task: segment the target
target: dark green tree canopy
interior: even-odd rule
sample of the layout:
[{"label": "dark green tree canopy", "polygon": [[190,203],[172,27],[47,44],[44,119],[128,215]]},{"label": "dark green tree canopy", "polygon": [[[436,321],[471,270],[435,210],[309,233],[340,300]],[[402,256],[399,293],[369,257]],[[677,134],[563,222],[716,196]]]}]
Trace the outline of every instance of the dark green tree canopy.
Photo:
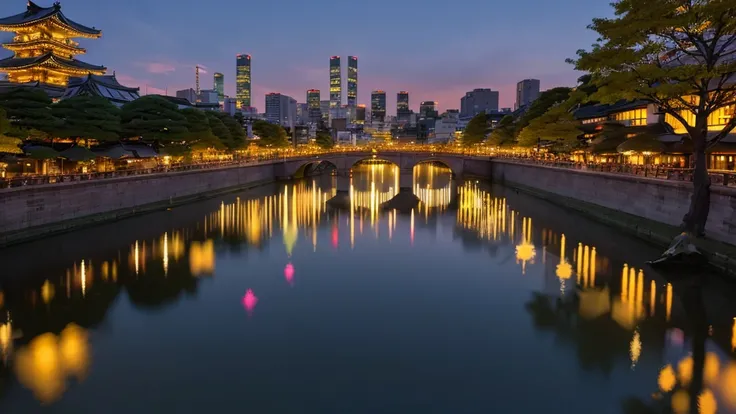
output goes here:
[{"label": "dark green tree canopy", "polygon": [[119,139],[121,128],[120,110],[104,98],[95,96],[75,96],[52,105],[51,112],[61,123],[55,133],[58,138],[72,138],[95,139],[101,141],[115,141]]},{"label": "dark green tree canopy", "polygon": [[556,87],[541,93],[538,99],[536,100],[530,105],[528,110],[519,119],[516,124],[518,134],[535,119],[541,116],[554,106],[568,99],[573,89],[566,87]]},{"label": "dark green tree canopy", "polygon": [[253,123],[253,133],[260,138],[259,145],[264,146],[269,146],[275,148],[280,148],[288,146],[289,144],[288,138],[285,129],[279,125],[269,123],[261,120],[258,120]]},{"label": "dark green tree canopy", "polygon": [[10,134],[19,137],[28,137],[28,130],[36,130],[45,133],[53,133],[60,124],[57,119],[53,117],[50,109],[52,102],[46,93],[40,90],[20,87],[8,91],[0,95],[0,107],[6,111],[7,115],[11,122],[12,126]]},{"label": "dark green tree canopy", "polygon": [[510,115],[505,115],[499,122],[490,134],[488,141],[490,145],[501,146],[506,145],[514,142],[515,138],[515,131],[514,118]]},{"label": "dark green tree canopy", "polygon": [[145,139],[165,142],[176,141],[186,139],[189,133],[187,126],[187,119],[178,109],[177,105],[158,95],[147,95],[124,105],[121,112],[122,132],[122,137],[130,137],[141,136]]},{"label": "dark green tree canopy", "polygon": [[486,137],[488,129],[487,115],[483,112],[477,115],[470,120],[463,133],[462,142],[463,146],[471,146],[482,142]]},{"label": "dark green tree canopy", "polygon": [[324,149],[328,149],[334,147],[334,142],[331,135],[329,133],[325,132],[318,132],[316,136],[316,140],[315,141],[318,146]]},{"label": "dark green tree canopy", "polygon": [[188,137],[186,140],[190,145],[192,149],[200,150],[213,149],[225,149],[224,145],[217,136],[214,135],[210,127],[209,120],[204,111],[192,108],[187,108],[180,111],[187,118],[187,127],[189,131]]},{"label": "dark green tree canopy", "polygon": [[222,121],[220,117],[216,113],[209,111],[204,111],[205,115],[208,121],[209,126],[211,130],[215,137],[217,137],[222,144],[227,147],[231,147],[233,145],[232,141],[232,137],[229,130]]},{"label": "dark green tree canopy", "polygon": [[229,143],[224,143],[231,149],[237,148],[244,145],[246,135],[245,131],[240,123],[233,117],[228,114],[220,112],[217,112],[216,114],[228,130],[231,138]]}]

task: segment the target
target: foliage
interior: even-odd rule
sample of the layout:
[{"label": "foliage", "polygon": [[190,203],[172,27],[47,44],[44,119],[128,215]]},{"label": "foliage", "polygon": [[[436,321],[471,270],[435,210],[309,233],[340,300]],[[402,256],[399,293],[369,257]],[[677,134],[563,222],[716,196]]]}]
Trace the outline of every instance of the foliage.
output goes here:
[{"label": "foliage", "polygon": [[227,147],[231,149],[240,147],[244,144],[246,136],[245,130],[243,129],[242,124],[239,124],[237,120],[233,117],[228,114],[220,112],[215,113],[224,125],[228,130],[230,134],[231,139],[227,142],[222,141]]},{"label": "foliage", "polygon": [[260,120],[256,120],[253,124],[253,133],[260,137],[259,145],[264,146],[269,146],[275,148],[288,147],[289,143],[285,129],[279,125],[273,124]]},{"label": "foliage", "polygon": [[215,113],[210,111],[205,111],[205,115],[208,121],[209,127],[212,133],[216,137],[217,137],[222,144],[228,147],[230,147],[232,141],[232,137],[229,130],[223,123],[220,118]]},{"label": "foliage", "polygon": [[[595,19],[589,27],[599,33],[599,42],[588,51],[580,49],[577,60],[569,60],[577,69],[591,73],[594,82],[598,88],[591,98],[608,104],[621,100],[644,100],[657,106],[663,112],[672,116],[685,126],[693,142],[695,167],[693,178],[694,189],[689,211],[683,219],[683,228],[698,235],[703,234],[710,204],[710,181],[707,171],[705,151],[708,145],[715,145],[736,127],[736,117],[732,117],[721,131],[709,139],[707,132],[707,121],[709,116],[723,107],[736,104],[736,83],[733,78],[736,71],[736,7],[729,0],[617,0],[612,3],[616,17]],[[687,123],[688,116],[694,122]]]},{"label": "foliage", "polygon": [[24,153],[19,146],[23,143],[20,139],[12,137],[6,136],[0,134],[0,153],[20,154]]},{"label": "foliage", "polygon": [[53,117],[49,109],[51,105],[51,100],[46,93],[40,90],[25,88],[14,88],[0,95],[0,108],[4,109],[8,118],[11,120],[12,126],[8,134],[20,137],[28,137],[27,131],[33,129],[46,133],[54,132],[59,125],[59,121]]},{"label": "foliage", "polygon": [[535,119],[519,133],[518,140],[518,145],[528,147],[536,145],[539,140],[552,142],[556,145],[569,149],[574,148],[579,142],[578,138],[581,134],[581,130],[578,127],[580,123],[574,119],[573,114],[567,110],[564,105],[559,105],[541,116]]},{"label": "foliage", "polygon": [[324,149],[328,149],[334,147],[334,142],[330,134],[325,132],[318,132],[316,138],[316,144],[320,147]]},{"label": "foliage", "polygon": [[7,117],[7,112],[2,108],[0,108],[0,135],[6,134],[10,129],[11,127],[10,122]]},{"label": "foliage", "polygon": [[530,124],[532,120],[536,119],[546,113],[549,109],[558,104],[567,100],[570,96],[572,89],[567,87],[557,87],[552,89],[542,92],[539,97],[530,105],[528,110],[519,118],[516,124],[516,130],[517,134]]},{"label": "foliage", "polygon": [[57,137],[64,138],[75,138],[94,139],[102,141],[115,141],[119,139],[121,128],[120,110],[104,98],[95,96],[75,96],[52,105],[51,112],[61,123],[54,132]]},{"label": "foliage", "polygon": [[[186,141],[191,143],[191,148],[195,150],[217,149],[220,150],[225,149],[224,144],[213,133],[210,127],[209,120],[204,111],[192,108],[187,108],[180,111],[187,119],[187,126],[189,133]],[[176,151],[176,149],[171,150]]]},{"label": "foliage", "polygon": [[238,111],[236,111],[233,117],[238,123],[242,128],[245,124],[245,117],[243,113]]},{"label": "foliage", "polygon": [[485,138],[488,130],[487,117],[485,113],[480,113],[470,120],[463,133],[462,142],[463,146],[471,146],[482,142]]},{"label": "foliage", "polygon": [[130,137],[141,136],[145,139],[168,142],[186,139],[189,133],[187,126],[187,119],[178,109],[177,105],[158,95],[147,95],[124,105],[121,112],[122,137]]},{"label": "foliage", "polygon": [[495,146],[500,146],[514,142],[515,138],[515,130],[514,119],[511,115],[507,115],[500,120],[497,126],[493,130],[488,139],[488,144]]}]

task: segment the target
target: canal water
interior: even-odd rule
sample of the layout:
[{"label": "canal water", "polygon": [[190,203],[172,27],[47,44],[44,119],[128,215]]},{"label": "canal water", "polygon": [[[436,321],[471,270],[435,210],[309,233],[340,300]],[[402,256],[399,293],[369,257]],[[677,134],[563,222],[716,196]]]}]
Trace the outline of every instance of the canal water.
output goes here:
[{"label": "canal water", "polygon": [[353,169],[349,206],[335,208],[327,201],[337,195],[336,178],[328,175],[281,183],[0,250],[0,413],[196,413],[209,412],[316,413],[736,413],[736,309],[733,286],[712,274],[685,275],[657,274],[644,264],[661,251],[545,202],[480,181],[452,179],[451,171],[439,165],[421,164],[414,170],[413,193],[420,199],[415,207],[389,211],[382,207],[399,192],[398,167],[375,162]]}]

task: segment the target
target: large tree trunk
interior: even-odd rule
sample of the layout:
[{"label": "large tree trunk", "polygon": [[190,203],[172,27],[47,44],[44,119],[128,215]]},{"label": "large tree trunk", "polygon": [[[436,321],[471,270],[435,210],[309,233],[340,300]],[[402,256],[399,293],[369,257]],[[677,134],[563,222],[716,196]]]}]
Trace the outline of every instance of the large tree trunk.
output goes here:
[{"label": "large tree trunk", "polygon": [[684,216],[682,226],[685,231],[692,234],[697,237],[705,236],[705,227],[709,213],[710,203],[710,188],[711,182],[707,171],[706,142],[706,131],[701,131],[699,136],[692,136],[694,148],[693,192],[688,213]]}]

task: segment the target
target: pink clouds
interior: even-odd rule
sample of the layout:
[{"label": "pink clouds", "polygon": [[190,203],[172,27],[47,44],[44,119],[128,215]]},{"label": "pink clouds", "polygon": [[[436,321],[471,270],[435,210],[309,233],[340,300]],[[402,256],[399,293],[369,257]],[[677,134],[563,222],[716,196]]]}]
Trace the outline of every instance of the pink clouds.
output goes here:
[{"label": "pink clouds", "polygon": [[140,79],[124,74],[116,74],[116,78],[122,85],[130,87],[136,87],[140,88],[140,95],[151,94],[156,94],[165,95],[167,91],[164,89],[157,88],[152,86],[153,82],[147,79]]},{"label": "pink clouds", "polygon": [[148,62],[144,63],[137,64],[144,68],[148,72],[154,74],[169,74],[176,71],[176,67],[172,64],[161,62]]}]

